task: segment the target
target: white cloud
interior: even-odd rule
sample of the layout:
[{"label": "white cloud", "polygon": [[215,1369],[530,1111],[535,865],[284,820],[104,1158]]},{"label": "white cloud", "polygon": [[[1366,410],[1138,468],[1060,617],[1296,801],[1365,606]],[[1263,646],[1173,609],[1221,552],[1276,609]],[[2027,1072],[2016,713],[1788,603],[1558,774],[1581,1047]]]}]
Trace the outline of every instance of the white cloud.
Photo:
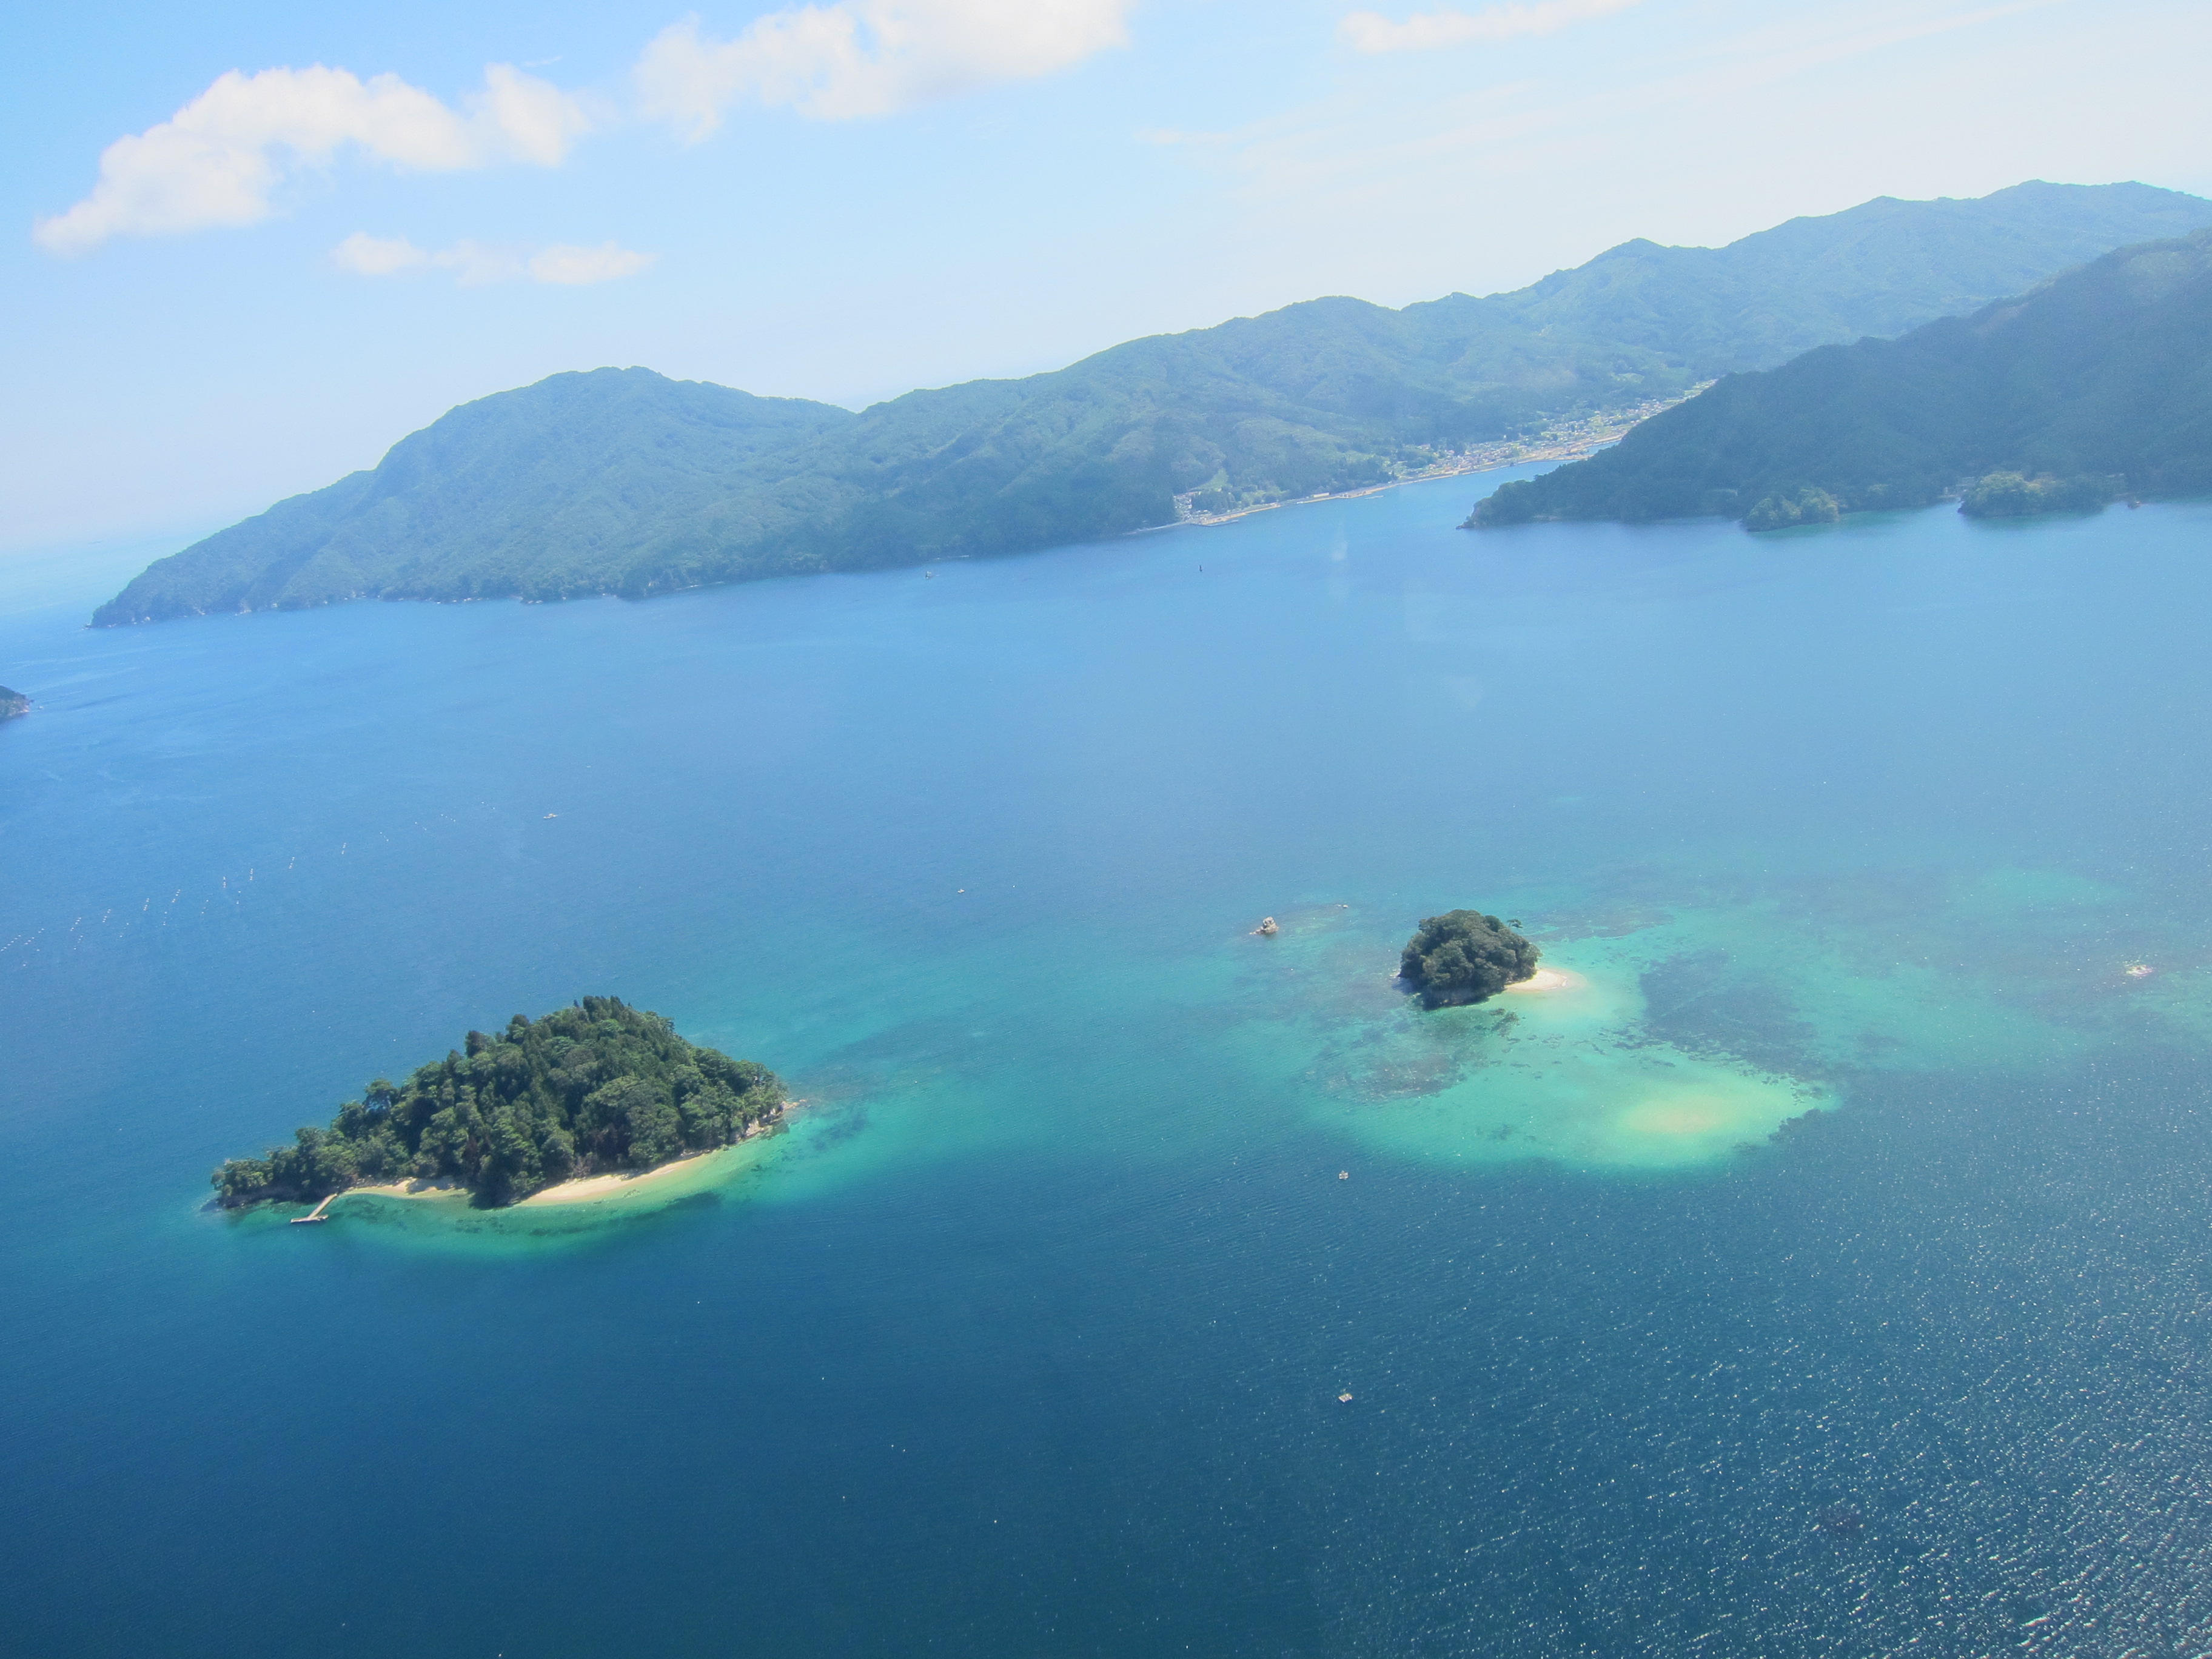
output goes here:
[{"label": "white cloud", "polygon": [[507,64],[487,65],[484,90],[468,98],[475,123],[485,132],[487,159],[513,159],[545,167],[559,167],[574,139],[590,131],[592,123],[579,102],[555,85]]},{"label": "white cloud", "polygon": [[1135,0],[836,0],[836,3],[793,6],[760,18],[736,39],[720,42],[702,37],[696,15],[672,25],[649,43],[633,71],[643,113],[681,126],[694,141],[714,130],[726,105],[743,98],[829,119],[880,115],[1002,81],[1033,78],[1068,66],[1102,50],[1127,43],[1125,20]]},{"label": "white cloud", "polygon": [[332,250],[331,258],[338,268],[362,276],[386,276],[426,264],[431,257],[406,238],[381,239],[355,232]]},{"label": "white cloud", "polygon": [[623,248],[612,240],[596,246],[558,244],[529,253],[465,239],[447,250],[424,251],[404,237],[384,239],[355,232],[331,251],[331,260],[337,268],[363,276],[384,276],[426,269],[451,270],[461,286],[476,286],[518,278],[568,286],[587,285],[636,274],[652,264],[658,256]]},{"label": "white cloud", "polygon": [[1227,144],[1235,141],[1237,135],[1231,133],[1156,128],[1140,128],[1132,135],[1138,142],[1161,146]]},{"label": "white cloud", "polygon": [[[1498,203],[1517,199],[1528,221],[1564,229],[1549,259],[1576,264],[1593,252],[1582,216],[1553,213],[1559,199],[1613,203],[1606,235],[1657,234],[1655,201],[1690,202],[1702,234],[1729,240],[1765,222],[1687,187],[1687,182],[1757,170],[1771,193],[1758,212],[1779,217],[1808,200],[1808,171],[1850,182],[1824,185],[1817,211],[1838,210],[1892,183],[1862,156],[1880,149],[1892,174],[1909,178],[1917,159],[1898,131],[1873,118],[1855,129],[1851,144],[1840,146],[1791,125],[1793,101],[1827,96],[1828,76],[1848,72],[1856,86],[1883,85],[1893,70],[1854,62],[2061,7],[2063,0],[2021,0],[1931,15],[1923,0],[1899,0],[1877,9],[1864,0],[1843,0],[1826,9],[1693,39],[1660,58],[1635,40],[1581,54],[1562,76],[1473,86],[1440,101],[1405,100],[1387,85],[1358,100],[1344,94],[1238,131],[1217,163],[1244,176],[1247,201],[1268,210],[1383,225],[1422,200],[1471,193]],[[1738,152],[1746,108],[1766,111],[1779,160],[1753,169]],[[1542,264],[1491,260],[1485,278],[1515,286],[1540,273]],[[1948,164],[1929,165],[1914,188],[1935,195],[1952,175]],[[1986,165],[1975,188],[1995,188],[2014,162]],[[1387,288],[1395,274],[1374,285],[1407,298],[1421,290]]]},{"label": "white cloud", "polygon": [[345,144],[399,167],[427,171],[465,170],[509,161],[556,166],[590,123],[578,104],[558,88],[507,64],[488,66],[483,89],[465,98],[462,112],[389,73],[362,81],[344,70],[277,68],[249,76],[230,70],[167,121],[112,143],[101,155],[99,179],[91,193],[63,213],[37,222],[33,239],[47,251],[67,255],[90,252],[116,234],[148,236],[253,224],[270,216],[276,187],[298,170],[327,166]]},{"label": "white cloud", "polygon": [[615,279],[641,272],[653,262],[655,255],[624,249],[611,240],[595,246],[556,245],[546,247],[531,258],[526,267],[532,281],[568,285],[586,285]]},{"label": "white cloud", "polygon": [[1450,9],[1413,15],[1401,23],[1370,10],[1346,15],[1340,26],[1340,36],[1355,49],[1365,53],[1426,50],[1478,41],[1498,41],[1551,33],[1578,23],[1616,14],[1639,3],[1641,0],[1533,0],[1528,4],[1515,1],[1471,14]]}]

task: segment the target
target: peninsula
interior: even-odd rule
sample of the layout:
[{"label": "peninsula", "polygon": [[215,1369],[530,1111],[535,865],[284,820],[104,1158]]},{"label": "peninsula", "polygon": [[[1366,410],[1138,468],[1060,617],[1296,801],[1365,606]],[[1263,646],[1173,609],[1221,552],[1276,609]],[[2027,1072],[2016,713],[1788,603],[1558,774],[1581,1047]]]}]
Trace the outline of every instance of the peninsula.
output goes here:
[{"label": "peninsula", "polygon": [[416,1179],[464,1187],[478,1206],[504,1206],[562,1182],[615,1172],[643,1172],[690,1154],[731,1145],[775,1125],[787,1103],[780,1081],[767,1067],[687,1042],[664,1018],[609,997],[588,997],[533,1022],[518,1014],[499,1035],[469,1031],[460,1050],[418,1069],[403,1084],[375,1079],[359,1099],[343,1103],[328,1128],[300,1127],[294,1145],[225,1163],[210,1177],[219,1206],[238,1209],[266,1200],[313,1202],[356,1187]]},{"label": "peninsula", "polygon": [[2181,495],[2212,489],[2212,231],[2122,247],[2008,300],[1890,338],[1822,347],[1768,372],[1736,374],[1634,428],[1613,448],[1530,480],[1505,483],[1478,505],[1468,527],[1487,528],[1548,520],[1734,516],[1755,532],[1837,520],[1844,512],[1920,507],[1954,497],[1968,517],[1991,519],[2100,508],[2117,496]]},{"label": "peninsula", "polygon": [[0,721],[27,714],[29,706],[28,696],[0,685]]},{"label": "peninsula", "polygon": [[1476,1003],[1536,975],[1540,950],[1498,917],[1465,908],[1425,919],[1402,952],[1399,979],[1420,994],[1425,1006],[1431,1009]]}]

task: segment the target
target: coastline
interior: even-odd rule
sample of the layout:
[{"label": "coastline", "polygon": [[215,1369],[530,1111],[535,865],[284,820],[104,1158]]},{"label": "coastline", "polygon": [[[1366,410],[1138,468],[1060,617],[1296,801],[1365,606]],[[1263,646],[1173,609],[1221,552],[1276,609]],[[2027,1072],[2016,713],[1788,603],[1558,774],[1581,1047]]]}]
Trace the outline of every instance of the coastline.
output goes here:
[{"label": "coastline", "polygon": [[709,1161],[748,1144],[742,1140],[732,1146],[687,1155],[636,1173],[611,1172],[580,1177],[545,1188],[506,1207],[516,1209],[598,1202],[651,1189],[675,1176],[700,1170]]},{"label": "coastline", "polygon": [[[513,1203],[477,1212],[489,1217],[519,1211],[608,1204],[641,1195],[688,1195],[680,1188],[709,1185],[721,1172],[720,1164],[772,1138],[773,1131],[755,1133],[730,1145],[685,1155],[640,1172],[612,1171],[577,1177],[544,1188]],[[326,1201],[330,1205],[356,1195],[418,1202],[441,1202],[469,1208],[469,1189],[451,1181],[410,1181],[361,1185],[343,1189]],[[681,1179],[687,1176],[705,1177],[696,1184]]]},{"label": "coastline", "polygon": [[1504,988],[1504,994],[1536,995],[1552,995],[1586,989],[1589,984],[1586,977],[1571,970],[1540,967],[1528,979],[1510,984]]},{"label": "coastline", "polygon": [[459,1184],[447,1181],[432,1182],[412,1179],[404,1182],[358,1185],[343,1189],[325,1201],[334,1203],[343,1198],[358,1194],[410,1200],[431,1200],[466,1196],[467,1189]]},{"label": "coastline", "polygon": [[[1569,969],[1540,967],[1529,978],[1508,984],[1499,994],[1528,996],[1554,996],[1589,990],[1591,981],[1584,975]],[[1394,971],[1387,976],[1393,989],[1403,994],[1414,994],[1414,988],[1407,985],[1401,973]],[[1477,1004],[1447,1005],[1455,1006],[1481,1006]]]},{"label": "coastline", "polygon": [[1414,483],[1472,475],[1540,462],[1580,460],[1617,441],[1637,425],[1699,394],[1713,383],[1709,381],[1671,398],[1656,399],[1617,412],[1617,419],[1595,416],[1576,424],[1550,441],[1527,446],[1507,442],[1479,446],[1446,461],[1381,483],[1348,490],[1262,502],[1219,514],[1201,513],[1189,506],[1193,492],[1175,497],[1177,517],[1175,521],[1129,532],[1139,535],[1177,528],[1224,524],[1276,508],[1324,501],[1357,499]]}]

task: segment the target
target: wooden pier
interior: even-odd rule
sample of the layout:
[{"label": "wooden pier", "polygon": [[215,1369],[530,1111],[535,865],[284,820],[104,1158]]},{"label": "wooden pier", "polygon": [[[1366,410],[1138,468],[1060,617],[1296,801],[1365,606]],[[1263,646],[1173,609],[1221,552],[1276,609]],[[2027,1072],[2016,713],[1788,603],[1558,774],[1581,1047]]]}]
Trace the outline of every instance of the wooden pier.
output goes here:
[{"label": "wooden pier", "polygon": [[322,1222],[327,1219],[325,1212],[330,1204],[346,1189],[328,1195],[318,1204],[313,1211],[306,1216],[293,1218],[289,1224],[306,1224]]}]

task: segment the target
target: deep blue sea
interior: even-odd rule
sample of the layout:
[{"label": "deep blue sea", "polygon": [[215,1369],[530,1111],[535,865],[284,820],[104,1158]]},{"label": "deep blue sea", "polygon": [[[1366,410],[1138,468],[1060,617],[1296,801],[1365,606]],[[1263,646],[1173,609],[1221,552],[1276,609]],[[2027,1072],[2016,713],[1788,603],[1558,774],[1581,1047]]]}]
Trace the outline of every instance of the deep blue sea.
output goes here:
[{"label": "deep blue sea", "polygon": [[[1724,524],[1456,531],[1479,486],[1463,479],[1018,559],[554,606],[369,605],[88,632],[82,621],[131,570],[115,559],[0,561],[0,678],[39,703],[0,731],[1,1651],[16,1659],[270,1653],[505,1659],[774,1656],[2188,1656],[2212,1647],[2212,503],[1992,526],[1941,509],[1754,539]],[[361,1199],[317,1229],[206,1212],[206,1173],[493,1024],[602,992],[665,1012],[688,1036],[774,1066],[809,1103],[749,1168],[673,1203],[527,1219]],[[1419,918],[1465,905],[1519,919],[1573,989],[1421,1015],[1387,981]]]}]

